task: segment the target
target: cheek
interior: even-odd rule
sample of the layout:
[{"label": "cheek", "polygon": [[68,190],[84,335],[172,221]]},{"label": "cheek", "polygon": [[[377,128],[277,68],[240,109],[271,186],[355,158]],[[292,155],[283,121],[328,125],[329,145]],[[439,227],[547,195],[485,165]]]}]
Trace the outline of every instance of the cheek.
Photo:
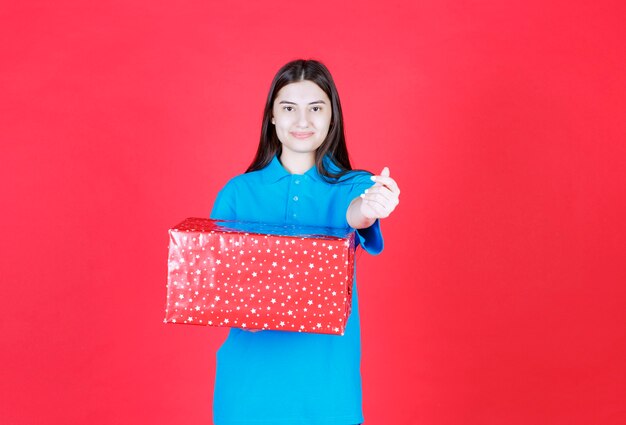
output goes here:
[{"label": "cheek", "polygon": [[279,127],[287,127],[287,128],[292,125],[292,120],[290,116],[285,114],[279,114],[281,113],[274,115],[275,119],[276,126]]},{"label": "cheek", "polygon": [[315,123],[317,128],[320,129],[328,130],[330,126],[331,119],[331,115],[325,115],[317,118]]},{"label": "cheek", "polygon": [[292,121],[285,117],[276,117],[275,122],[275,126],[274,124],[276,134],[281,142],[285,142],[289,137],[289,132],[292,127]]}]

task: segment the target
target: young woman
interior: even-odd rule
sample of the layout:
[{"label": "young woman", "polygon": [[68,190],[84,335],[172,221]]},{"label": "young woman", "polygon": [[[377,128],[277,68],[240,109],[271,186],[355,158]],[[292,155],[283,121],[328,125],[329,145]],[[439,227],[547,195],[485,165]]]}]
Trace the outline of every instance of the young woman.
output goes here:
[{"label": "young woman", "polygon": [[[352,170],[345,142],[342,112],[338,94],[331,75],[324,65],[314,60],[295,60],[283,66],[274,77],[265,105],[260,142],[255,158],[245,173],[232,178],[218,194],[211,215],[215,219],[252,221],[276,224],[295,224],[356,229],[357,241],[369,254],[378,254],[384,248],[379,219],[387,217],[398,204],[400,191],[386,166],[379,175]],[[355,272],[351,313],[343,336],[276,331],[251,332],[233,328],[217,353],[213,416],[215,425],[353,425],[362,423],[360,360],[360,326]]]}]

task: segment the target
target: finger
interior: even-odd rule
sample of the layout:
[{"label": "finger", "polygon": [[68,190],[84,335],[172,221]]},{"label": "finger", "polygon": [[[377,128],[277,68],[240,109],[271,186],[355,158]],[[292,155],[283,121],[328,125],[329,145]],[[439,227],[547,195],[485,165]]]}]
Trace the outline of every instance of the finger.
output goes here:
[{"label": "finger", "polygon": [[[385,177],[389,177],[390,176],[390,172],[389,168],[385,166],[381,172],[379,176]],[[374,175],[370,178],[373,180],[378,176],[376,175]],[[377,182],[376,185],[379,185]]]},{"label": "finger", "polygon": [[397,184],[393,178],[386,176],[378,175],[376,176],[372,176],[372,180],[384,186],[389,188],[392,192],[397,193],[398,195],[400,194],[400,190]]},{"label": "finger", "polygon": [[382,185],[380,186],[374,186],[365,190],[364,193],[380,193],[382,194],[386,197],[390,199],[397,198],[397,194],[387,187]]},{"label": "finger", "polygon": [[374,188],[380,187],[384,186],[380,183],[373,183],[372,186],[371,186],[367,189],[365,190],[370,190]]},{"label": "finger", "polygon": [[376,218],[386,218],[389,214],[390,213],[384,205],[379,202],[375,200],[364,200],[365,204],[371,208],[373,209],[376,214]]},{"label": "finger", "polygon": [[388,213],[391,213],[396,207],[399,203],[399,199],[395,198],[391,199],[384,198],[381,194],[368,194],[363,198],[365,202],[366,201],[376,202],[383,206]]},{"label": "finger", "polygon": [[393,209],[389,201],[383,199],[372,197],[367,198],[367,194],[365,198],[363,198],[363,202],[367,205],[372,207],[376,206],[382,208],[382,211],[390,212],[391,209]]},{"label": "finger", "polygon": [[380,188],[367,189],[361,197],[365,199],[376,200],[380,202],[386,202],[391,203],[395,202],[396,196],[386,188],[382,187]]}]

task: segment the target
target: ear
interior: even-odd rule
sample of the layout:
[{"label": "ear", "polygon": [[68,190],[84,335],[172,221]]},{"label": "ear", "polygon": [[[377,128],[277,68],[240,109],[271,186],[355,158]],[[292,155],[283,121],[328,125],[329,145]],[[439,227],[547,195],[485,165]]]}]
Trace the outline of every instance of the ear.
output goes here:
[{"label": "ear", "polygon": [[273,116],[271,119],[271,123],[275,125],[275,119]]}]

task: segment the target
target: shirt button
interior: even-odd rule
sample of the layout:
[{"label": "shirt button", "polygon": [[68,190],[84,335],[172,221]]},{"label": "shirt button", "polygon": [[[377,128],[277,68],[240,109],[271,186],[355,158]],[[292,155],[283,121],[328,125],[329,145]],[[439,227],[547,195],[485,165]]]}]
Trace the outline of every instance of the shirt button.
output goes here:
[{"label": "shirt button", "polygon": [[299,197],[298,199],[298,196],[294,196],[293,199],[294,201],[298,201]]},{"label": "shirt button", "polygon": [[294,213],[293,216],[295,219],[297,216],[297,214]]},{"label": "shirt button", "polygon": [[297,185],[300,184],[300,180],[298,179],[293,182]]}]

